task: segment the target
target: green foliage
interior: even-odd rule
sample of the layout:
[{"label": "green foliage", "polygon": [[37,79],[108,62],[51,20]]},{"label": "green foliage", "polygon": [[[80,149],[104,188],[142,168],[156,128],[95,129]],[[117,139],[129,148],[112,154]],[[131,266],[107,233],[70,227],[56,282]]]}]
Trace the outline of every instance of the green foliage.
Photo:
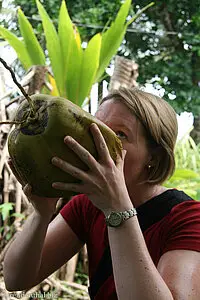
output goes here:
[{"label": "green foliage", "polygon": [[10,215],[10,211],[12,211],[13,207],[14,204],[12,203],[3,203],[5,204],[1,204],[0,207],[0,212],[2,216],[3,221],[5,221],[8,217]]},{"label": "green foliage", "polygon": [[[138,82],[143,85],[147,82],[151,82],[157,90],[165,88],[165,98],[175,109],[178,114],[184,110],[193,112],[196,116],[200,115],[200,90],[198,84],[200,76],[200,12],[198,8],[200,7],[200,0],[176,0],[178,1],[171,0],[161,1],[155,0],[155,5],[144,13],[132,26],[132,32],[127,31],[125,37],[126,43],[122,45],[118,51],[120,55],[126,54],[127,58],[133,58],[139,65],[139,75]],[[68,10],[73,21],[86,27],[82,27],[77,25],[83,40],[86,41],[99,31],[98,26],[105,26],[108,20],[113,21],[121,4],[121,0],[110,1],[106,0],[67,0]],[[42,28],[34,0],[13,0],[16,6],[21,5],[26,16],[29,16],[30,20],[39,39],[44,47],[44,37],[42,34]],[[57,15],[59,10],[60,0],[50,0],[44,2],[46,10],[57,27]],[[134,9],[136,11],[147,4],[147,0],[134,0]],[[16,25],[12,25],[12,26],[16,32]],[[172,95],[177,98],[171,100]]]},{"label": "green foliage", "polygon": [[13,203],[7,202],[9,203],[4,203],[0,205],[0,214],[2,218],[3,221],[5,221],[9,219],[10,218],[15,217],[24,219],[24,215],[20,213],[12,213],[13,209],[13,208],[15,204]]},{"label": "green foliage", "polygon": [[[58,32],[50,17],[41,3],[36,0],[37,7],[42,21],[46,42],[46,46],[56,84],[56,88],[60,96],[64,97],[81,106],[86,97],[89,96],[92,86],[95,82],[99,81],[101,77],[113,56],[116,52],[124,37],[127,26],[131,24],[139,15],[136,14],[128,23],[126,20],[131,4],[131,0],[127,0],[122,4],[115,21],[111,24],[110,28],[93,36],[87,44],[86,50],[81,46],[81,39],[77,28],[73,25],[68,13],[65,1],[63,0],[61,5],[58,22]],[[30,23],[20,9],[18,11],[18,18],[20,27],[20,31],[23,38],[23,42],[3,27],[0,27],[0,33],[14,48],[17,52],[18,56],[25,68],[30,67],[30,63],[39,65],[45,63],[45,56],[32,27]],[[152,5],[152,4],[145,6],[144,10]]]},{"label": "green foliage", "polygon": [[24,42],[30,57],[31,57],[31,61],[34,66],[36,64],[45,65],[45,56],[43,51],[34,33],[33,29],[31,25],[21,10],[22,9],[19,9],[18,14],[18,20],[20,28],[20,31],[22,35]]},{"label": "green foliage", "polygon": [[[66,86],[68,86],[72,83],[72,85],[74,81],[72,77],[78,75],[73,73],[75,68],[76,71],[77,67],[77,66],[73,69],[73,65],[75,64],[79,64],[81,63],[81,59],[76,39],[74,39],[74,31],[73,24],[70,18],[68,11],[64,2],[62,2],[61,9],[60,7],[58,32],[61,48],[62,54],[64,62],[64,81],[68,83],[67,84]],[[66,88],[66,93],[71,99],[70,91],[74,89],[74,88],[68,90],[67,87]],[[71,56],[73,52],[76,59],[76,61],[75,59],[72,65],[71,61]],[[71,73],[70,78],[67,76],[67,73]],[[71,83],[66,81],[70,79],[71,78]]]},{"label": "green foliage", "polygon": [[[121,0],[110,1],[106,0],[88,0],[84,1],[74,0],[68,0],[64,2],[67,4],[69,15],[72,17],[73,23],[88,25],[88,24],[96,26],[97,25],[104,26],[108,20],[114,20],[117,11],[120,9],[122,2]],[[40,20],[35,2],[35,0],[13,0],[13,2],[16,6],[21,6],[25,15],[29,17],[29,20],[33,27],[38,38],[42,43],[42,28],[41,23],[37,21]],[[58,25],[57,18],[61,1],[62,0],[49,0],[47,1],[42,1],[48,14],[53,21],[56,27]],[[84,41],[88,41],[93,35],[99,32],[98,28],[85,27],[79,26],[79,31]],[[17,27],[17,24],[14,26]]]},{"label": "green foliage", "polygon": [[179,190],[182,190],[191,197],[196,200],[200,200],[200,178],[199,174],[189,169],[176,169],[173,176],[165,183],[165,186],[169,188],[175,188]]},{"label": "green foliage", "polygon": [[82,258],[80,255],[79,258],[77,265],[75,276],[75,281],[80,284],[82,284],[86,286],[88,285],[88,274],[86,274],[84,273],[83,264]]},{"label": "green foliage", "polygon": [[[129,10],[131,2],[131,0],[127,0],[124,4],[124,9],[119,11],[119,12],[115,20],[110,27],[102,36],[102,44],[100,56],[100,66],[96,75],[97,78],[100,78],[103,74],[105,67],[107,67],[109,63],[112,51],[113,51],[113,46],[116,53],[121,43],[126,30],[126,26],[124,26]],[[123,31],[119,30],[123,27]],[[118,32],[117,36],[116,32]],[[114,47],[113,45],[114,42]]]},{"label": "green foliage", "polygon": [[46,41],[46,45],[51,63],[51,65],[54,75],[57,87],[61,96],[66,96],[64,92],[64,82],[62,76],[63,78],[63,59],[60,45],[60,41],[56,30],[51,20],[46,11],[39,1],[37,0],[36,1],[39,13],[41,17],[45,35]]},{"label": "green foliage", "polygon": [[[78,81],[79,83],[79,88],[81,92],[80,96],[76,98],[81,99],[85,99],[89,94],[92,86],[95,81],[98,81],[97,73],[99,69],[99,65],[101,65],[104,73],[105,65],[103,69],[103,65],[101,62],[100,58],[100,54],[102,50],[102,37],[100,34],[96,34],[89,42],[87,47],[85,51],[83,52],[82,65],[80,75],[80,77]],[[80,101],[78,104],[81,105]],[[97,77],[96,79],[94,78]]]},{"label": "green foliage", "polygon": [[200,201],[200,144],[196,145],[193,139],[189,135],[185,135],[181,140],[177,142],[175,153],[176,165],[176,169],[173,175],[164,185],[171,188],[176,188],[184,191],[193,198]]},{"label": "green foliage", "polygon": [[4,223],[4,225],[0,227],[0,232],[1,236],[7,240],[8,240],[12,237],[15,230],[13,222],[11,222],[11,219],[16,218],[24,219],[25,216],[23,214],[19,213],[13,213],[13,208],[15,204],[13,203],[7,202],[9,203],[4,203],[0,205],[0,216],[2,219]]},{"label": "green foliage", "polygon": [[[175,109],[177,113],[184,111],[191,111],[196,115],[200,115],[200,90],[198,84],[200,77],[200,24],[199,20],[200,16],[200,12],[197,8],[200,4],[200,0],[188,1],[190,0],[179,1],[168,0],[166,1],[155,1],[155,4],[151,10],[146,11],[144,15],[133,25],[133,29],[137,29],[135,33],[131,33],[127,32],[126,37],[127,42],[125,52],[127,48],[129,52],[129,57],[135,59],[140,65],[138,81],[142,84],[149,82],[153,83],[154,87],[157,89],[165,88],[165,98]],[[139,1],[134,1],[136,6],[143,6],[146,2],[145,0]],[[170,100],[172,94],[177,98]]]},{"label": "green foliage", "polygon": [[18,57],[22,64],[25,69],[28,69],[32,64],[31,59],[28,53],[25,45],[24,42],[19,39],[13,34],[8,30],[1,26],[0,27],[0,34],[4,39],[8,41],[9,44],[14,48],[18,55]]},{"label": "green foliage", "polygon": [[198,172],[200,175],[200,144],[196,145],[194,141],[191,136],[187,135],[185,135],[181,140],[177,142],[176,149],[176,166],[177,168],[190,169],[194,171],[194,172]]}]

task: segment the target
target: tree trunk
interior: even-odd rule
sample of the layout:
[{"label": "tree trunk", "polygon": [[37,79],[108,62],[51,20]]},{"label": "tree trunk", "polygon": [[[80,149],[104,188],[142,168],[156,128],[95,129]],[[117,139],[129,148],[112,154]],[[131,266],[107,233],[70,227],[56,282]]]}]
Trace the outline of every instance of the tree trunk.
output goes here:
[{"label": "tree trunk", "polygon": [[113,91],[111,90],[117,89],[121,86],[129,88],[137,86],[137,82],[136,82],[138,75],[138,66],[134,61],[124,58],[125,57],[116,56],[115,62],[115,66],[113,75],[112,75],[109,87],[109,91]]}]

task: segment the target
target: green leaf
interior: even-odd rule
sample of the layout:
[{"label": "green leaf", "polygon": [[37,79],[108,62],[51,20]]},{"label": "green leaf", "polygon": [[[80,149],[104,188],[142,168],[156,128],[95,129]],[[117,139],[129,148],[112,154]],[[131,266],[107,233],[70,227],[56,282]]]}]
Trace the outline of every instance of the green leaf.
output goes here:
[{"label": "green leaf", "polygon": [[176,169],[173,176],[172,176],[170,180],[175,180],[188,179],[192,180],[190,179],[195,179],[199,178],[199,175],[195,172],[193,170],[185,169]]},{"label": "green leaf", "polygon": [[81,47],[81,41],[80,36],[78,30],[71,20],[68,13],[65,1],[63,1],[60,9],[59,20],[58,32],[60,41],[61,49],[63,56],[63,61],[64,73],[63,77],[65,82],[66,97],[74,103],[78,104],[79,102],[80,81],[80,77],[82,65],[83,54],[83,50]]},{"label": "green leaf", "polygon": [[99,65],[100,53],[101,43],[101,39],[102,39],[100,34],[96,34],[89,42],[87,47],[84,52],[83,57],[81,72],[80,81],[80,86],[79,93],[77,101],[79,106],[82,106],[83,102],[90,92],[95,79],[96,73]]},{"label": "green leaf", "polygon": [[8,30],[1,26],[0,27],[0,35],[9,43],[11,47],[13,47],[17,54],[18,58],[22,64],[25,69],[26,70],[27,70],[32,66],[32,62],[28,52],[26,48],[24,43],[18,38]]},{"label": "green leaf", "polygon": [[13,213],[12,216],[13,217],[24,219],[25,219],[25,215],[21,213]]},{"label": "green leaf", "polygon": [[46,45],[51,63],[51,65],[54,75],[57,87],[59,91],[60,96],[65,96],[64,80],[64,76],[63,59],[60,44],[59,38],[55,28],[51,20],[46,11],[42,5],[38,0],[36,0],[37,6],[41,17],[45,35],[46,41]]},{"label": "green leaf", "polygon": [[82,66],[83,53],[83,49],[81,47],[80,36],[78,31],[76,27],[74,25],[74,30],[75,42],[72,43],[71,47],[71,51],[70,58],[68,62],[67,71],[66,85],[67,87],[67,98],[74,103],[78,105],[78,98],[80,86],[80,77]]},{"label": "green leaf", "polygon": [[8,232],[6,235],[6,239],[7,241],[10,240],[12,235],[11,232]]},{"label": "green leaf", "polygon": [[5,204],[1,204],[0,207],[0,213],[1,211],[3,221],[5,221],[8,217],[10,213],[10,212],[13,208],[13,205],[15,204],[11,203],[3,203]]},{"label": "green leaf", "polygon": [[45,65],[45,56],[43,51],[35,35],[32,27],[30,23],[26,17],[23,13],[21,9],[18,9],[18,18],[20,29],[20,31],[23,37],[24,41],[26,47],[30,57],[33,65]]},{"label": "green leaf", "polygon": [[[69,76],[68,67],[69,63],[72,58],[72,50],[75,46],[76,42],[74,32],[73,24],[69,16],[67,8],[64,0],[63,0],[61,6],[59,14],[58,31],[59,38],[60,42],[63,59],[64,76],[63,77],[65,83],[66,81],[67,76]],[[66,85],[66,95],[68,94],[68,90]]]},{"label": "green leaf", "polygon": [[96,76],[96,80],[94,81],[99,81],[110,61],[117,51],[122,42],[128,26],[134,21],[147,9],[154,4],[153,2],[144,7],[139,13],[135,14],[133,18],[126,23],[125,24],[126,20],[130,7],[131,3],[131,0],[126,0],[123,5],[122,5],[114,22],[112,23],[110,28],[102,34],[102,43],[99,68]]},{"label": "green leaf", "polygon": [[132,23],[139,17],[143,14],[143,12],[147,10],[149,8],[155,4],[156,3],[152,2],[150,3],[141,9],[138,13],[133,16],[135,17],[133,17],[126,23],[126,27],[127,27]]},{"label": "green leaf", "polygon": [[131,0],[126,0],[120,9],[115,20],[111,25],[109,29],[105,31],[102,35],[102,41],[100,57],[100,62],[98,71],[96,77],[96,81],[100,79],[100,78],[104,72],[105,68],[108,66],[110,61],[112,57],[117,51],[123,39],[125,32],[125,22],[130,8],[131,2]]}]

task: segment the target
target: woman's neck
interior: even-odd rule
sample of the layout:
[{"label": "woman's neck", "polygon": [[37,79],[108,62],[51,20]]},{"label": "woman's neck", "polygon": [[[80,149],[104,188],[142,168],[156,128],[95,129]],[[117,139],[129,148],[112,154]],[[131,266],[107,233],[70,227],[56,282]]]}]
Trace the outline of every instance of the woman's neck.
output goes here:
[{"label": "woman's neck", "polygon": [[134,187],[128,188],[129,195],[131,200],[133,204],[136,208],[142,204],[146,202],[152,198],[161,194],[165,191],[169,189],[165,187],[158,185],[154,185],[145,183],[145,184],[138,185]]}]

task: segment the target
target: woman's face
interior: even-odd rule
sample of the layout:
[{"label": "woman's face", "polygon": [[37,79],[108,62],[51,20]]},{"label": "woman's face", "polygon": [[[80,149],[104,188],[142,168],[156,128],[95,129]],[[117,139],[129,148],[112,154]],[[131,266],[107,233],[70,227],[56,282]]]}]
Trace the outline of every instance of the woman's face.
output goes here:
[{"label": "woman's face", "polygon": [[106,101],[101,104],[98,110],[95,115],[96,118],[100,120],[113,130],[121,141],[124,149],[127,150],[124,166],[124,174],[127,187],[132,187],[138,183],[143,181],[147,179],[148,171],[148,166],[151,159],[151,155],[147,145],[143,127],[137,119],[126,106],[122,103],[118,101],[113,101],[112,99]]}]

